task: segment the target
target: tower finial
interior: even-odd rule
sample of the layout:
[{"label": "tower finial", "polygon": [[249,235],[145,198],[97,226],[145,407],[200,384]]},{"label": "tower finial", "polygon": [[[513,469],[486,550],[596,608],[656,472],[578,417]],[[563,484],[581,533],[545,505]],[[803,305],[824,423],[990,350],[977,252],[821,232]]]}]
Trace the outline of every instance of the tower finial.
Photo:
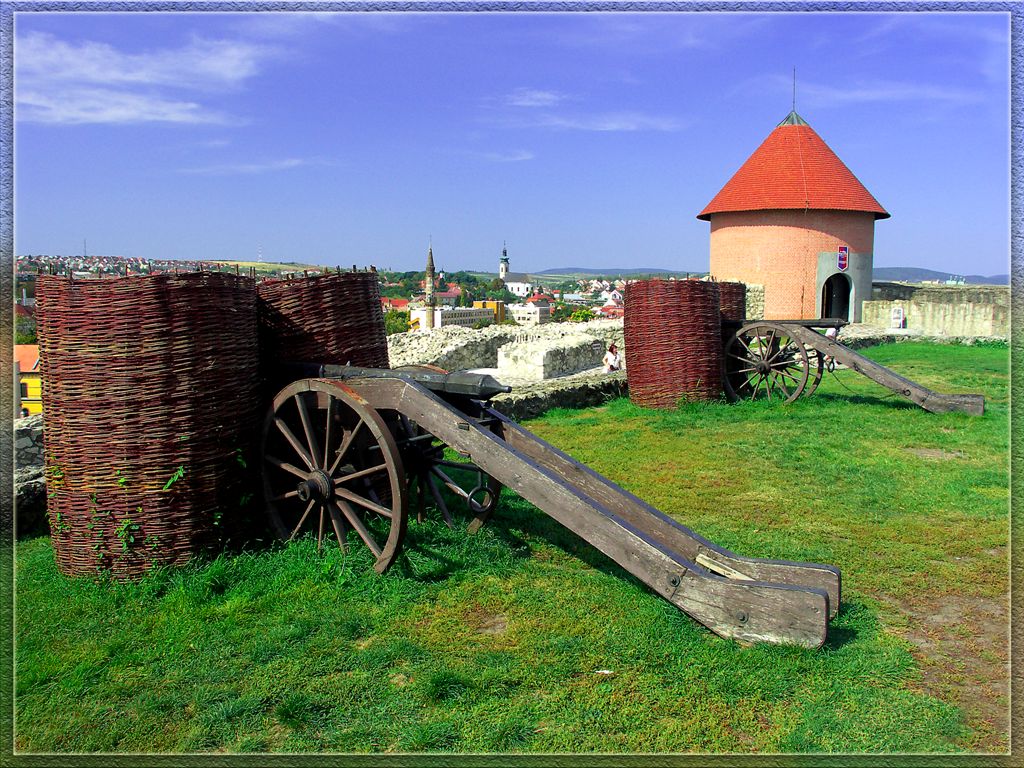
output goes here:
[{"label": "tower finial", "polygon": [[793,70],[793,90],[792,107],[792,111],[795,112],[796,94],[796,68],[794,65]]}]

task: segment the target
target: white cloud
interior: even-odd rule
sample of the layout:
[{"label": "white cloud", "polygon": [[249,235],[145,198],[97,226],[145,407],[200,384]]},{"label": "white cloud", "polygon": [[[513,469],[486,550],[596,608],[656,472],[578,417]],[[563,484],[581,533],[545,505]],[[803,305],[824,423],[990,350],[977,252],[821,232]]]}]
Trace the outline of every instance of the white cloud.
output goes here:
[{"label": "white cloud", "polygon": [[673,131],[681,129],[685,125],[680,121],[673,118],[650,115],[637,112],[618,112],[612,113],[573,116],[546,114],[539,117],[535,124],[540,126],[561,129],[607,132],[655,131]]},{"label": "white cloud", "polygon": [[881,102],[921,101],[944,102],[954,104],[966,104],[979,102],[985,99],[983,95],[969,89],[922,83],[913,83],[877,81],[844,88],[801,83],[797,88],[801,101],[806,101],[818,106],[841,106],[858,103]]},{"label": "white cloud", "polygon": [[[797,110],[801,111],[801,105],[817,108],[841,107],[855,104],[893,102],[930,102],[954,105],[966,105],[984,102],[986,94],[971,89],[939,84],[879,80],[865,81],[847,86],[830,86],[811,83],[798,79],[797,88]],[[792,90],[792,80],[782,75],[769,75],[750,79],[732,89],[732,94],[776,92],[787,95]]]},{"label": "white cloud", "polygon": [[629,131],[674,131],[684,127],[682,122],[676,119],[630,111],[566,114],[557,110],[562,107],[564,102],[581,102],[581,97],[567,94],[554,90],[517,87],[503,97],[484,99],[484,106],[500,108],[484,119],[510,127],[523,128],[546,128],[606,132]]},{"label": "white cloud", "polygon": [[288,170],[306,166],[326,164],[320,161],[296,158],[288,158],[286,159],[247,163],[230,163],[193,168],[181,169],[180,173],[196,175],[251,175]]},{"label": "white cloud", "polygon": [[534,159],[535,154],[527,150],[515,150],[506,152],[488,152],[474,153],[479,157],[486,160],[494,162],[520,162]]},{"label": "white cloud", "polygon": [[[406,14],[387,12],[383,13],[356,11],[350,12],[307,12],[265,11],[256,13],[240,14],[235,28],[245,35],[269,39],[281,39],[296,38],[321,29],[354,33],[385,34],[397,32],[404,28],[408,18]],[[423,17],[417,17],[421,22]]]},{"label": "white cloud", "polygon": [[165,99],[160,97],[101,88],[53,89],[46,91],[20,87],[17,90],[17,118],[22,121],[56,124],[86,124],[91,123],[124,124],[148,122],[160,122],[194,124],[228,124],[233,122],[228,116],[205,108],[196,102]]},{"label": "white cloud", "polygon": [[523,87],[518,87],[505,97],[504,103],[510,106],[521,107],[547,107],[552,106],[564,100],[566,96],[556,91],[532,89]]},{"label": "white cloud", "polygon": [[237,88],[258,72],[261,61],[272,53],[271,49],[239,41],[195,39],[183,47],[135,53],[121,51],[108,44],[95,42],[69,43],[49,34],[34,32],[18,37],[15,47],[16,116],[19,120],[67,124],[161,122],[222,124],[232,122],[229,117],[204,105],[193,98],[182,98],[182,92],[206,93]]},{"label": "white cloud", "polygon": [[259,62],[268,50],[249,43],[238,41],[194,39],[183,48],[159,50],[143,53],[124,53],[107,44],[87,41],[80,44],[71,44],[45,33],[30,33],[17,39],[15,50],[16,76],[34,81],[106,85],[145,85],[203,89],[235,86],[257,73]]}]

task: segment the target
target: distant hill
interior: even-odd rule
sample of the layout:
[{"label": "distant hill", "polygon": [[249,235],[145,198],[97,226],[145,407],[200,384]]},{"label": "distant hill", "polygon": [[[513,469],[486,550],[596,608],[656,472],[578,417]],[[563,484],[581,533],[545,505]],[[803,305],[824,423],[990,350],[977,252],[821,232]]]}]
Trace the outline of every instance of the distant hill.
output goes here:
[{"label": "distant hill", "polygon": [[[875,267],[873,271],[873,280],[882,281],[899,281],[910,282],[937,281],[944,282],[954,276],[949,272],[942,272],[923,268],[905,267]],[[969,275],[962,276],[966,284],[1005,285],[1009,283],[1009,274],[991,276]]]},{"label": "distant hill", "polygon": [[[670,276],[702,276],[707,272],[671,270],[660,268],[607,268],[603,269],[586,267],[570,266],[561,268],[554,268],[528,273],[539,276],[575,277],[580,278],[601,276],[614,277],[663,275]],[[879,267],[873,269],[873,279],[881,281],[899,281],[912,282],[935,281],[944,282],[952,277],[953,273],[913,267]],[[966,284],[1009,285],[1009,274],[1001,274],[992,276],[972,275],[962,276]]]},{"label": "distant hill", "polygon": [[530,272],[529,274],[544,276],[568,276],[575,277],[598,276],[610,276],[619,277],[633,275],[696,275],[705,273],[695,271],[689,272],[656,268],[648,268],[642,267],[625,269],[621,268],[607,268],[566,267],[562,268],[553,268],[537,272]]}]

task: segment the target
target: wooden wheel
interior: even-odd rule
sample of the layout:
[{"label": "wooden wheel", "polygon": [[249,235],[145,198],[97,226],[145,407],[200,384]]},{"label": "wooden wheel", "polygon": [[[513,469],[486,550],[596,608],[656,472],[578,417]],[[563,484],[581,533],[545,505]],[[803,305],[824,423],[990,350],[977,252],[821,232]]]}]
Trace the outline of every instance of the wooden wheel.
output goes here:
[{"label": "wooden wheel", "polygon": [[[454,527],[454,521],[441,491],[442,485],[462,499],[474,516],[467,531],[474,534],[483,524],[497,506],[502,488],[502,483],[481,470],[469,460],[462,461],[446,459],[444,455],[445,444],[400,414],[396,434],[408,471],[409,488],[416,492],[418,509],[417,518],[422,519],[428,499],[434,502],[449,527]],[[394,369],[407,371],[424,370],[445,374],[450,372],[434,365],[410,365]]]},{"label": "wooden wheel", "polygon": [[320,379],[302,379],[279,391],[265,420],[263,432],[263,479],[267,513],[278,537],[288,542],[307,532],[315,532],[319,549],[331,532],[344,549],[352,531],[355,538],[369,548],[376,559],[374,569],[382,573],[393,563],[399,553],[407,525],[407,500],[405,471],[391,432],[377,411],[343,383]]},{"label": "wooden wheel", "polygon": [[502,487],[501,483],[486,473],[469,460],[458,460],[445,457],[445,444],[441,441],[404,416],[400,416],[400,423],[398,440],[408,471],[409,489],[417,494],[417,517],[421,522],[428,502],[432,502],[438,509],[449,527],[454,528],[454,521],[440,488],[445,487],[464,502],[474,517],[468,528],[471,533],[479,529],[497,505]]},{"label": "wooden wheel", "polygon": [[784,325],[769,323],[753,323],[739,329],[726,343],[724,386],[729,400],[760,399],[788,403],[800,396],[807,384],[811,360],[804,346],[790,336]]}]

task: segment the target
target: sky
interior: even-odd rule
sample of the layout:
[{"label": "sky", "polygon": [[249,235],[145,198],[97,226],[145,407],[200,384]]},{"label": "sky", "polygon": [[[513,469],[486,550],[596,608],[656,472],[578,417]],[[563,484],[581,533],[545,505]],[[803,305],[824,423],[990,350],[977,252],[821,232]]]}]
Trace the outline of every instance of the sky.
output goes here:
[{"label": "sky", "polygon": [[495,271],[504,244],[515,272],[570,266],[707,271],[710,224],[694,218],[793,107],[795,67],[796,109],[893,217],[875,223],[875,266],[917,266],[958,274],[996,275],[1009,272],[1009,14],[1000,13],[740,13],[631,11],[599,13],[97,13],[15,13],[15,254],[92,254],[163,259],[282,261],[402,270],[422,270],[429,243],[439,269]]}]

